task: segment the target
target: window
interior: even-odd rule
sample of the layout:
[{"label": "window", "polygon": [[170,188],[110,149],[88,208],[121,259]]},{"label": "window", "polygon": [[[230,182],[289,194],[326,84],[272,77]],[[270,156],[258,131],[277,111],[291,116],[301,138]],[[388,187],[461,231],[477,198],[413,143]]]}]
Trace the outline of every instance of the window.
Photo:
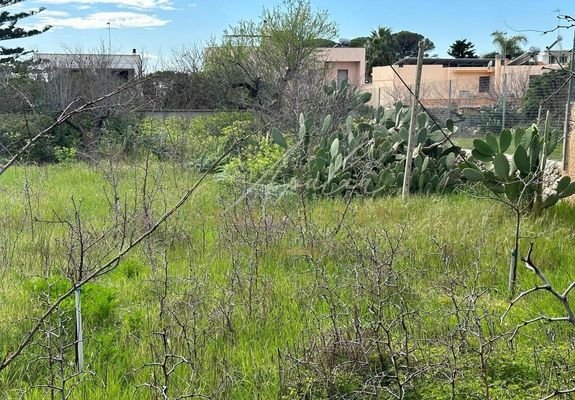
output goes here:
[{"label": "window", "polygon": [[490,76],[486,76],[482,77],[479,77],[479,93],[488,93],[490,89]]},{"label": "window", "polygon": [[337,81],[338,87],[341,87],[341,85],[343,82],[348,80],[348,70],[346,69],[341,69],[337,70]]}]

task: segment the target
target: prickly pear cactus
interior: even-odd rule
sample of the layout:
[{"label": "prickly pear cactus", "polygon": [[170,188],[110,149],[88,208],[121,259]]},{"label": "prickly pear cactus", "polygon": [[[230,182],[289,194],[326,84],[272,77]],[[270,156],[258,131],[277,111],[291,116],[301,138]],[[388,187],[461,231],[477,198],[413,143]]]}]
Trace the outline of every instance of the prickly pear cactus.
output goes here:
[{"label": "prickly pear cactus", "polygon": [[538,126],[534,124],[527,129],[519,128],[513,130],[505,129],[497,136],[491,133],[487,133],[484,140],[478,139],[474,140],[471,163],[463,170],[464,177],[471,182],[482,182],[491,192],[511,203],[536,212],[556,204],[558,200],[575,194],[575,184],[569,177],[565,176],[559,179],[549,195],[543,199],[543,175],[545,171],[548,157],[553,151],[557,145],[557,135],[545,128],[541,133]]},{"label": "prickly pear cactus", "polygon": [[[316,126],[307,118],[301,115],[299,134],[301,144],[307,149],[310,137],[317,137],[321,138],[302,165],[298,175],[300,185],[309,195],[334,196],[349,193],[367,196],[373,196],[395,193],[402,186],[406,155],[411,110],[399,103],[394,109],[388,110],[381,108],[374,111],[370,118],[355,119],[348,116],[344,127],[331,127],[331,117],[326,117],[317,132],[309,132]],[[459,166],[461,149],[450,144],[441,131],[423,112],[416,117],[415,144],[413,152],[412,176],[410,191],[418,193],[440,193],[451,189],[461,182],[461,170]],[[448,137],[457,131],[452,122],[448,120],[446,132]]]}]

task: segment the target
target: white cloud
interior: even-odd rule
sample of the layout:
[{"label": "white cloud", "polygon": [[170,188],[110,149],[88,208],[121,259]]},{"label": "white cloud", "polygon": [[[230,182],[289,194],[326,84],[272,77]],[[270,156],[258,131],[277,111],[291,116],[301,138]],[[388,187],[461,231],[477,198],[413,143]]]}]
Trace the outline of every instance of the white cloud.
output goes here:
[{"label": "white cloud", "polygon": [[158,18],[154,16],[130,12],[100,12],[94,13],[81,17],[69,17],[68,13],[56,12],[49,13],[45,12],[38,15],[39,25],[50,25],[56,27],[64,27],[76,29],[99,29],[106,28],[109,22],[113,28],[134,28],[157,27],[166,25],[169,21]]},{"label": "white cloud", "polygon": [[42,3],[55,5],[74,4],[88,5],[92,6],[102,4],[141,9],[156,9],[171,10],[173,9],[172,0],[43,0]]}]

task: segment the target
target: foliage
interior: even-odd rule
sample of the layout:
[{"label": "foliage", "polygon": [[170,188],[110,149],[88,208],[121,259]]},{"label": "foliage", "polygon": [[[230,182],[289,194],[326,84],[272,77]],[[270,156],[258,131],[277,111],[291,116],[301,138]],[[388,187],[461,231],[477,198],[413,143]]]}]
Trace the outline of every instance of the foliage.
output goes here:
[{"label": "foliage", "polygon": [[520,45],[527,43],[527,37],[524,35],[515,35],[508,38],[506,33],[501,31],[496,31],[491,34],[493,44],[496,45],[500,55],[511,58],[514,58],[520,55],[524,52]]},{"label": "foliage", "polygon": [[393,64],[396,60],[395,42],[390,28],[384,27],[378,27],[377,30],[372,31],[371,35],[366,42],[366,59],[367,61],[366,65],[369,71],[371,71],[373,67],[389,65]]},{"label": "foliage", "polygon": [[61,164],[69,164],[77,161],[77,149],[74,147],[60,147],[56,146],[58,147],[54,147],[54,154],[57,162]]},{"label": "foliage", "polygon": [[350,46],[348,46],[354,48],[361,47],[366,47],[366,46],[370,39],[370,37],[357,37],[350,40]]},{"label": "foliage", "polygon": [[268,139],[262,137],[259,141],[255,141],[251,144],[245,147],[243,151],[234,157],[224,166],[222,175],[225,181],[232,183],[236,183],[241,181],[245,181],[254,183],[262,180],[267,183],[270,182],[281,182],[282,180],[285,167],[284,152],[284,148]]},{"label": "foliage", "polygon": [[392,35],[396,52],[396,59],[399,60],[406,57],[416,57],[418,53],[418,44],[420,41],[424,41],[425,54],[427,57],[429,52],[435,49],[434,43],[429,39],[418,33],[407,31],[400,31]]},{"label": "foliage", "polygon": [[[541,291],[536,301],[499,320],[508,303],[505,287],[506,273],[500,267],[512,240],[506,234],[512,227],[506,210],[487,200],[456,194],[410,198],[407,202],[393,196],[375,201],[351,201],[349,205],[340,199],[291,199],[287,204],[257,203],[251,198],[229,201],[227,189],[211,182],[180,212],[166,231],[167,245],[160,230],[151,242],[136,250],[119,268],[84,290],[87,373],[66,385],[70,399],[105,399],[158,398],[145,390],[155,376],[143,366],[168,360],[158,349],[164,332],[170,355],[182,355],[188,363],[178,364],[167,388],[170,398],[187,395],[217,399],[286,398],[365,398],[444,399],[485,399],[483,377],[487,380],[492,399],[511,400],[542,398],[572,384],[574,359],[572,327],[548,322],[521,330],[510,346],[509,334],[537,309],[554,316],[557,309]],[[3,226],[0,235],[3,256],[0,313],[3,322],[0,349],[10,349],[42,311],[44,302],[71,287],[67,281],[56,284],[60,266],[67,265],[71,255],[61,247],[69,235],[62,223],[50,223],[56,216],[65,217],[71,196],[82,203],[84,227],[115,226],[105,197],[109,187],[105,173],[80,163],[73,166],[14,167],[3,175],[0,200]],[[74,343],[73,300],[57,310],[62,319],[50,320],[19,359],[0,374],[0,392],[7,398],[19,398],[24,391],[30,400],[50,398],[50,371],[47,343],[56,343],[56,333]],[[575,259],[574,208],[561,203],[540,218],[525,220],[525,236],[538,235],[539,263],[556,266],[549,272],[552,282],[567,288]],[[196,177],[180,165],[151,163],[149,174],[161,179],[148,179],[157,214]],[[118,165],[119,196],[126,207],[141,201],[141,187],[133,184],[145,173],[143,164]],[[88,265],[117,250],[116,230],[100,239],[85,261]],[[166,254],[168,283],[159,296],[151,258]],[[75,375],[73,346],[62,353],[54,350],[63,368]],[[33,196],[31,215],[27,210],[24,178]],[[469,306],[478,295],[485,299],[478,311]],[[38,276],[47,275],[46,281],[27,289]],[[526,274],[522,291],[535,282]],[[479,362],[483,356],[488,363],[483,371]],[[159,304],[169,305],[162,315]],[[175,323],[161,316],[174,315]],[[341,231],[335,229],[343,218]]]},{"label": "foliage", "polygon": [[[51,123],[52,121],[51,117],[47,115],[35,114],[21,114],[11,113],[0,115],[0,143],[2,143],[0,150],[0,160],[5,160],[25,145],[28,140]],[[44,163],[57,161],[56,148],[77,148],[80,141],[80,137],[77,132],[65,125],[61,125],[50,132],[41,140],[34,144],[27,153],[26,161],[33,162]]]},{"label": "foliage", "polygon": [[367,70],[371,71],[372,67],[390,65],[403,58],[417,56],[418,50],[418,43],[423,40],[427,57],[429,51],[433,50],[435,46],[431,40],[418,33],[403,31],[392,33],[391,29],[387,27],[378,27],[378,29],[371,32],[371,36],[365,41]]},{"label": "foliage", "polygon": [[[238,108],[254,108],[267,116],[272,115],[281,116],[301,107],[314,92],[311,88],[322,82],[322,71],[317,68],[317,49],[318,39],[332,39],[337,32],[336,25],[329,20],[327,11],[313,10],[308,0],[284,0],[280,6],[264,9],[259,21],[242,21],[225,31],[222,43],[214,44],[206,56],[206,70],[221,77],[227,88],[235,96]],[[302,90],[308,86],[310,90]]]},{"label": "foliage", "polygon": [[307,44],[309,47],[316,48],[330,48],[335,47],[339,44],[333,40],[329,39],[324,39],[318,38],[320,39],[314,39],[310,40]]},{"label": "foliage", "polygon": [[457,40],[451,45],[449,50],[448,50],[447,54],[455,58],[477,58],[474,48],[474,44],[464,39],[460,40]]},{"label": "foliage", "polygon": [[[537,213],[541,210],[553,206],[560,199],[575,194],[575,183],[567,176],[562,177],[547,197],[543,197],[543,177],[546,166],[547,157],[552,153],[557,144],[559,135],[546,129],[541,132],[538,126],[534,124],[527,129],[518,128],[512,130],[504,129],[498,137],[491,133],[486,134],[485,140],[474,139],[472,154],[474,159],[481,162],[484,166],[474,165],[463,170],[463,174],[471,182],[481,182],[496,196],[521,210],[531,210]],[[511,146],[513,150],[510,161],[505,153]]]},{"label": "foliage", "polygon": [[208,71],[192,71],[188,72],[166,71],[158,71],[149,76],[149,79],[144,82],[142,89],[148,103],[153,105],[155,109],[189,110],[196,109],[216,109],[226,105],[225,89],[222,84],[216,76]]},{"label": "foliage", "polygon": [[136,136],[140,138],[142,144],[161,158],[171,158],[191,165],[202,170],[208,166],[224,152],[235,140],[245,136],[254,128],[253,114],[247,112],[220,112],[195,118],[179,117],[156,118],[152,117],[144,118],[137,128]]},{"label": "foliage", "polygon": [[[44,10],[44,8],[39,8],[41,9],[26,12],[22,11],[14,13],[6,11],[1,12],[0,15],[0,41],[25,38],[40,34],[47,31],[50,27],[49,26],[39,29],[27,29],[15,26],[20,20],[34,15]],[[10,48],[0,47],[0,63],[5,63],[14,61],[18,56],[24,53],[24,48],[20,47]],[[0,9],[9,6],[16,5],[22,2],[24,0],[0,0]]]},{"label": "foliage", "polygon": [[565,83],[569,81],[570,73],[565,70],[553,70],[534,77],[530,81],[522,103],[523,114],[531,122],[535,121],[539,113],[539,106],[544,111],[549,110],[552,115],[558,115],[564,113],[565,109],[561,102],[555,99],[560,98],[565,99],[568,87]]},{"label": "foliage", "polygon": [[[393,193],[402,186],[411,111],[399,103],[395,109],[385,111],[381,107],[368,119],[348,117],[344,128],[332,127],[332,118],[328,115],[324,119],[319,132],[314,132],[313,118],[300,116],[299,143],[306,143],[306,137],[320,137],[319,143],[313,149],[310,155],[303,157],[303,162],[296,174],[297,179],[296,188],[310,194],[325,196],[334,196],[352,194],[371,196]],[[424,193],[440,193],[452,189],[459,181],[460,172],[457,167],[459,148],[448,145],[438,126],[431,122],[425,113],[420,113],[417,118],[414,149],[413,166],[410,191]],[[448,126],[455,132],[452,122],[448,121]]]}]

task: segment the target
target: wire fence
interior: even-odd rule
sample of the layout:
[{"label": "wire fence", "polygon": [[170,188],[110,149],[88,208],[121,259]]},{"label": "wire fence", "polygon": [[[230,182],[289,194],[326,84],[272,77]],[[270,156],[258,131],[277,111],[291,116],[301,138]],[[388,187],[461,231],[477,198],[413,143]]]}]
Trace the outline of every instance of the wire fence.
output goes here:
[{"label": "wire fence", "polygon": [[[458,136],[471,137],[489,132],[499,132],[504,128],[510,128],[520,126],[528,126],[540,120],[544,120],[549,112],[549,126],[559,134],[563,133],[566,111],[568,86],[572,80],[569,72],[562,70],[544,72],[537,75],[510,72],[504,75],[500,82],[496,82],[486,77],[452,79],[448,81],[422,82],[420,92],[420,101],[437,120],[442,122],[451,118],[459,128]],[[400,101],[408,106],[412,103],[410,89],[402,83],[394,80],[383,84],[366,86],[365,90],[372,94],[371,105],[389,107]]]}]

